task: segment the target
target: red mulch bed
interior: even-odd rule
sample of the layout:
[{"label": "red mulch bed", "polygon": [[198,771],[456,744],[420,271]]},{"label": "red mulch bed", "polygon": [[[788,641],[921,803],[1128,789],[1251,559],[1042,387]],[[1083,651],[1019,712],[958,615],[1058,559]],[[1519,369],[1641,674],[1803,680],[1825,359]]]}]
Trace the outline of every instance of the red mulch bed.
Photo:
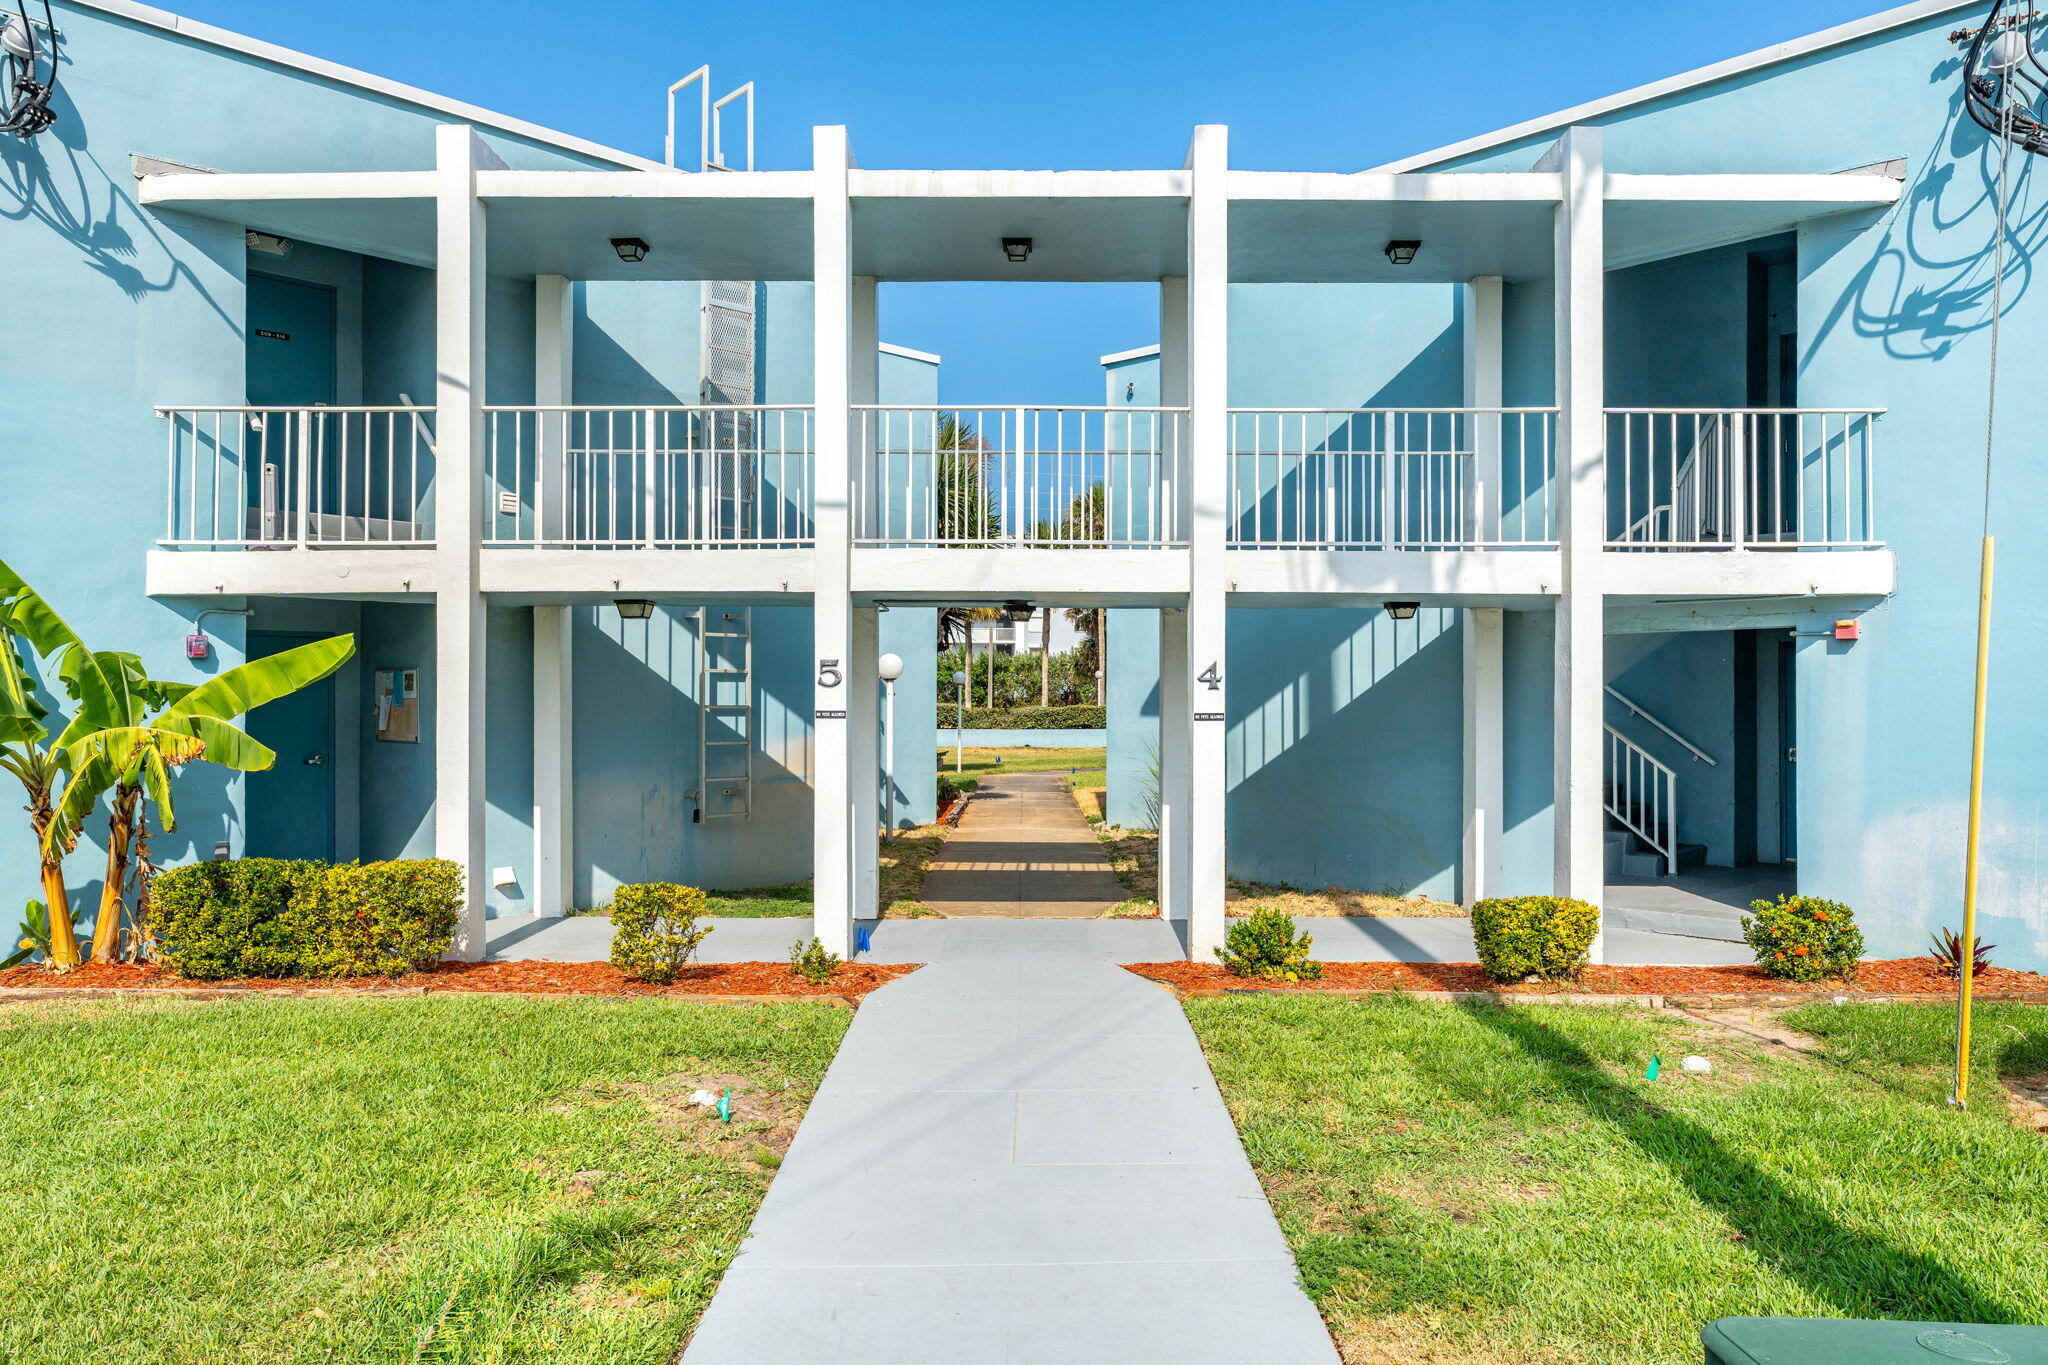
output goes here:
[{"label": "red mulch bed", "polygon": [[[1501,984],[1490,980],[1476,963],[1324,963],[1321,980],[1299,983],[1271,983],[1233,976],[1220,965],[1179,961],[1125,964],[1127,970],[1185,991],[1302,990],[1476,992],[1505,995],[1606,994],[1722,994],[1753,993],[1833,995],[1954,995],[1956,980],[1941,973],[1933,957],[1864,962],[1853,982],[1799,983],[1768,978],[1756,966],[1588,966],[1577,981],[1555,984]],[[1994,967],[1975,973],[1975,990],[1984,994],[2048,991],[2048,976]]]},{"label": "red mulch bed", "polygon": [[563,963],[531,960],[476,963],[441,962],[428,969],[391,978],[319,979],[251,979],[196,981],[179,977],[154,964],[85,965],[62,974],[34,964],[0,970],[0,988],[94,988],[109,989],[184,988],[270,990],[420,989],[429,992],[506,992],[556,994],[757,996],[857,998],[916,968],[916,964],[841,963],[828,983],[815,986],[793,974],[785,962],[704,963],[685,967],[674,985],[655,986],[633,980],[606,962]]}]

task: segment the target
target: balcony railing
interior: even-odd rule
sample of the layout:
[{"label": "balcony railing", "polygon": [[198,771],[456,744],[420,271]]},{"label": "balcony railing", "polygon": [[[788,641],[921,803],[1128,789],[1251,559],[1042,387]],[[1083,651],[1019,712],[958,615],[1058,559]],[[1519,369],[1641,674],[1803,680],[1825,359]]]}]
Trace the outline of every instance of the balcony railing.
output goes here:
[{"label": "balcony railing", "polygon": [[1413,409],[1233,409],[1230,414],[1230,546],[1241,549],[1412,550],[1546,547],[1554,544],[1555,409],[1542,408],[1421,408]]},{"label": "balcony railing", "polygon": [[1881,545],[1873,519],[1877,410],[1817,409],[1609,409],[1607,417],[1608,546],[1632,550],[1777,550],[1865,548]]},{"label": "balcony railing", "polygon": [[855,409],[855,538],[862,545],[884,547],[1160,548],[1186,543],[1182,512],[1185,409],[1136,407],[1086,408],[964,408],[882,405]]},{"label": "balcony railing", "polygon": [[167,427],[167,515],[162,545],[191,548],[422,547],[433,542],[434,444],[431,407],[282,407],[222,406],[156,408]]},{"label": "balcony railing", "polygon": [[546,547],[591,549],[794,548],[810,545],[814,536],[812,475],[813,413],[809,407],[709,405],[656,407],[486,406],[482,543],[487,547]]}]

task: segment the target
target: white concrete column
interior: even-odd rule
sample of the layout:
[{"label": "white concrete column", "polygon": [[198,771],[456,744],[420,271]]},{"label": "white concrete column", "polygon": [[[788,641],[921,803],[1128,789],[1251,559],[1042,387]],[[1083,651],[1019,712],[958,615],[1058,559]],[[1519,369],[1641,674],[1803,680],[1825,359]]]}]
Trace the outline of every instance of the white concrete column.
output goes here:
[{"label": "white concrete column", "polygon": [[[1555,635],[1554,747],[1555,892],[1598,905],[1604,900],[1602,692],[1604,639],[1602,557],[1607,517],[1604,458],[1604,168],[1601,130],[1574,126],[1560,139],[1558,160],[1565,184],[1555,223],[1555,332],[1559,517],[1563,567]],[[1603,942],[1596,938],[1593,961],[1603,961]]]},{"label": "white concrete column", "polygon": [[533,607],[533,782],[534,884],[532,902],[536,916],[543,918],[561,917],[574,907],[573,814],[573,608],[566,606]]},{"label": "white concrete column", "polygon": [[[853,277],[851,282],[849,364],[849,401],[855,406],[879,403],[878,283],[875,277]],[[850,425],[849,477],[857,487],[857,501],[850,517],[850,534],[859,535],[864,528],[879,525],[877,518],[890,492],[866,474],[871,468],[872,440],[883,430],[880,422],[864,422],[861,414],[854,414]]]},{"label": "white concrete column", "polygon": [[1188,900],[1190,957],[1196,961],[1211,961],[1224,938],[1226,887],[1226,697],[1225,686],[1227,586],[1225,556],[1229,476],[1228,441],[1228,130],[1219,124],[1196,127],[1188,158],[1191,182],[1188,228],[1187,332],[1190,584],[1187,620],[1191,706]]},{"label": "white concrete column", "polygon": [[814,428],[813,470],[815,546],[814,608],[813,835],[814,932],[828,950],[844,957],[851,952],[854,909],[853,806],[849,762],[849,676],[853,662],[850,584],[850,470],[852,337],[851,222],[848,190],[851,156],[844,127],[824,126],[813,128]]},{"label": "white concrete column", "polygon": [[1468,538],[1483,544],[1501,540],[1500,512],[1502,419],[1496,411],[1503,403],[1502,279],[1496,275],[1473,278],[1464,288],[1463,354],[1465,406],[1479,410],[1470,418],[1473,459],[1466,490]]},{"label": "white concrete column", "polygon": [[1191,786],[1192,717],[1187,612],[1168,608],[1159,613],[1159,736],[1158,759],[1159,801],[1159,905],[1164,919],[1184,922],[1190,918],[1192,857],[1189,833]]},{"label": "white concrete column", "polygon": [[1502,856],[1504,789],[1504,612],[1497,608],[1473,608],[1463,612],[1463,784],[1464,804],[1461,901],[1468,908],[1479,900],[1502,895]]},{"label": "white concrete column", "polygon": [[[573,404],[573,282],[560,275],[542,275],[535,277],[535,404],[544,408]],[[540,536],[550,540],[562,538],[567,521],[568,489],[567,470],[568,420],[567,414],[541,414],[536,417],[536,517]]]},{"label": "white concrete column", "polygon": [[880,753],[879,730],[879,612],[873,605],[853,608],[847,678],[849,796],[854,915],[856,919],[876,919],[879,908]]},{"label": "white concrete column", "polygon": [[437,594],[435,601],[435,855],[459,865],[465,886],[450,955],[460,960],[481,960],[484,952],[484,913],[488,876],[485,848],[485,612],[478,577],[486,287],[485,209],[476,192],[476,171],[499,164],[468,125],[448,124],[436,129],[436,441],[435,514]]}]

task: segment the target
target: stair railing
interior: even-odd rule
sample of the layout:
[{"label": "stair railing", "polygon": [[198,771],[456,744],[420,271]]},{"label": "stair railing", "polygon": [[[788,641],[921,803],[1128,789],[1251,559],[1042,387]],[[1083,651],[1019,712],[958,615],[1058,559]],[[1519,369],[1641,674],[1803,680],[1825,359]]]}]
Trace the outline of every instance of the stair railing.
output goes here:
[{"label": "stair railing", "polygon": [[1664,858],[1668,875],[1677,872],[1677,780],[1675,772],[1610,725],[1604,727],[1607,739],[1605,809],[1610,816]]},{"label": "stair railing", "polygon": [[1712,766],[1718,766],[1717,760],[1640,705],[1611,686],[1605,686],[1604,690],[1607,695],[1623,705],[1630,715],[1642,719],[1663,733],[1689,752],[1694,759]]}]

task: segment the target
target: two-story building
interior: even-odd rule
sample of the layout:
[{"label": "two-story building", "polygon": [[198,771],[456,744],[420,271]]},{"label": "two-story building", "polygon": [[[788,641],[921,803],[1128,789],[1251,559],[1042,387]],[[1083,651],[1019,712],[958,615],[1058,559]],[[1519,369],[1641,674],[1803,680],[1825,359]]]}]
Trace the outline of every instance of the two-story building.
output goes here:
[{"label": "two-story building", "polygon": [[[1155,753],[1164,910],[1202,958],[1223,936],[1226,872],[1463,896],[1554,890],[1602,903],[1611,850],[1671,871],[1691,843],[1718,864],[1796,862],[1796,884],[1858,905],[1877,951],[1912,952],[1957,903],[1990,310],[1996,146],[1960,116],[1955,29],[1974,8],[1926,2],[1372,171],[1234,169],[1224,127],[1195,128],[1183,165],[1101,172],[863,168],[845,128],[816,128],[809,167],[678,169],[115,0],[63,0],[56,126],[0,150],[13,339],[0,381],[1,552],[99,640],[183,678],[329,630],[354,630],[360,655],[332,684],[257,716],[280,764],[243,780],[194,775],[160,862],[230,852],[453,858],[471,887],[458,951],[481,953],[487,913],[557,913],[649,877],[733,886],[814,877],[818,936],[842,953],[876,900],[880,653],[906,657],[895,765],[904,819],[930,809],[932,609],[1015,602],[1112,610],[1123,797]],[[882,344],[877,291],[896,281],[1147,281],[1159,290],[1158,348],[1109,358],[1102,406],[941,405],[934,357]],[[1987,933],[2014,963],[2040,965],[2039,708],[2026,708],[2040,550],[2015,537],[1995,696]],[[2041,482],[2025,382],[2001,396],[2001,513]],[[2009,375],[2048,349],[2017,267],[2001,300]],[[2008,235],[2022,263],[2040,230],[2022,174]],[[0,868],[24,896],[34,868],[26,835],[0,843]]]}]

